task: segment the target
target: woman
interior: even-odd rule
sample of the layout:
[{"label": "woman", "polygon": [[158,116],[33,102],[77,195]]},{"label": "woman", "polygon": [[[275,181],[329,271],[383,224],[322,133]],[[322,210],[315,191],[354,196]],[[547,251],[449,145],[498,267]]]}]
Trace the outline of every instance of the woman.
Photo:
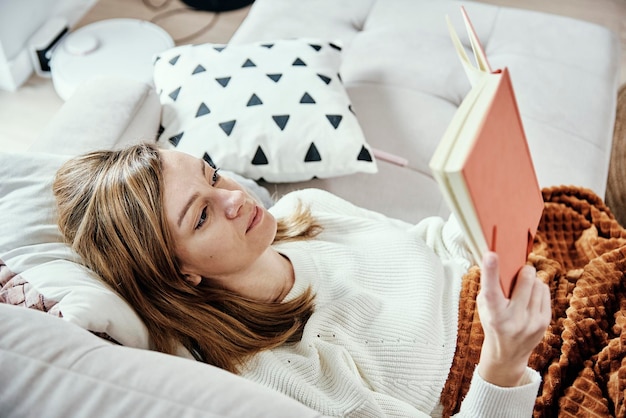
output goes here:
[{"label": "woman", "polygon": [[[100,277],[125,297],[147,324],[155,349],[172,354],[180,343],[197,358],[275,388],[330,416],[437,416],[443,412],[439,400],[455,354],[461,278],[473,263],[456,223],[431,217],[414,226],[356,207],[319,189],[296,192],[281,199],[270,211],[259,205],[243,188],[203,161],[177,151],[160,151],[149,145],[141,145],[118,151],[96,152],[71,160],[59,170],[53,186],[59,209],[59,225],[67,241]],[[472,382],[458,415],[475,417],[530,416],[541,378],[527,366],[530,354],[541,339],[551,317],[549,292],[530,265],[521,269],[510,301],[504,297],[499,287],[497,255],[486,254],[477,304],[484,330],[484,343]]]}]

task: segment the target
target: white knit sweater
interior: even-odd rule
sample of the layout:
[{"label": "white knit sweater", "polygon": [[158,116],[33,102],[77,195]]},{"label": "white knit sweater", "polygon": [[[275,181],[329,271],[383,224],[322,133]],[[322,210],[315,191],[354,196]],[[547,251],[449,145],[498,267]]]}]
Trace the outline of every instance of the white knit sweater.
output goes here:
[{"label": "white knit sweater", "polygon": [[[290,396],[328,416],[373,417],[424,417],[440,415],[439,396],[445,384],[455,351],[459,297],[462,276],[473,261],[455,221],[444,222],[441,218],[427,218],[415,226],[357,207],[325,191],[309,189],[292,193],[281,199],[270,211],[278,218],[289,214],[300,201],[311,206],[314,215],[323,227],[322,233],[312,240],[276,245],[276,249],[290,259],[295,269],[295,285],[286,298],[291,300],[310,286],[315,294],[315,312],[307,322],[301,342],[258,354],[250,363],[243,376],[273,388]],[[529,368],[524,386],[505,389],[488,384],[476,373],[459,415],[475,418],[486,417],[527,417],[531,414],[540,381],[540,376]]]}]

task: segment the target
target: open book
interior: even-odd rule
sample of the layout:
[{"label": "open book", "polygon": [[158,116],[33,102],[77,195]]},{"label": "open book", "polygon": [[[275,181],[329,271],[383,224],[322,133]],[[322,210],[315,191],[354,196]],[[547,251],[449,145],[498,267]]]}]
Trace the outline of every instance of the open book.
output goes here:
[{"label": "open book", "polygon": [[525,135],[508,69],[492,71],[466,11],[462,8],[463,16],[477,65],[471,63],[448,18],[448,26],[455,47],[470,81],[471,89],[456,112],[430,161],[430,167],[451,210],[455,214],[465,233],[468,244],[479,264],[484,253],[489,250],[497,252],[500,262],[500,280],[504,294],[509,297],[519,269],[525,264],[543,209],[543,201]]}]

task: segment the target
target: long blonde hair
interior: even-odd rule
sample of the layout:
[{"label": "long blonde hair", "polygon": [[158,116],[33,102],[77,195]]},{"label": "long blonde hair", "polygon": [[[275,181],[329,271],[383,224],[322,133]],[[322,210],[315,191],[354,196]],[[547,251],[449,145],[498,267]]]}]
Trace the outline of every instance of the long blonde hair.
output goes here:
[{"label": "long blonde hair", "polygon": [[[66,241],[98,276],[131,304],[147,326],[155,350],[174,354],[179,343],[206,362],[235,373],[251,355],[260,351],[299,340],[305,323],[313,310],[313,297],[310,291],[295,299],[284,303],[261,302],[245,298],[205,280],[196,287],[189,284],[181,272],[173,251],[174,245],[164,216],[162,167],[158,150],[150,144],[141,144],[117,151],[98,151],[74,158],[64,164],[57,173],[53,186],[58,208],[58,224]],[[296,239],[305,239],[315,235],[319,228],[308,210],[300,208],[289,219],[279,219],[275,242]]]}]

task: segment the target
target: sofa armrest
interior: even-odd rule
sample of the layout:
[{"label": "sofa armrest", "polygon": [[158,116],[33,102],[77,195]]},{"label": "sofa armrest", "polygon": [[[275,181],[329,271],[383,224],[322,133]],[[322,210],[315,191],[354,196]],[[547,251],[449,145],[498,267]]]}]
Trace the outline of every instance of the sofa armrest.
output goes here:
[{"label": "sofa armrest", "polygon": [[157,94],[151,85],[130,79],[107,77],[93,79],[82,84],[63,106],[53,119],[31,146],[30,151],[75,155],[98,149],[109,149],[118,148],[140,141],[154,141],[158,130],[161,108]]},{"label": "sofa armrest", "polygon": [[287,418],[292,417],[321,418],[320,414],[277,392],[236,375],[206,364],[156,352],[113,345],[70,323],[37,310],[0,303],[0,381],[4,382],[0,397],[0,416],[35,416],[56,417],[79,416],[119,417],[130,416],[153,417],[229,417],[233,418],[266,417]]}]

